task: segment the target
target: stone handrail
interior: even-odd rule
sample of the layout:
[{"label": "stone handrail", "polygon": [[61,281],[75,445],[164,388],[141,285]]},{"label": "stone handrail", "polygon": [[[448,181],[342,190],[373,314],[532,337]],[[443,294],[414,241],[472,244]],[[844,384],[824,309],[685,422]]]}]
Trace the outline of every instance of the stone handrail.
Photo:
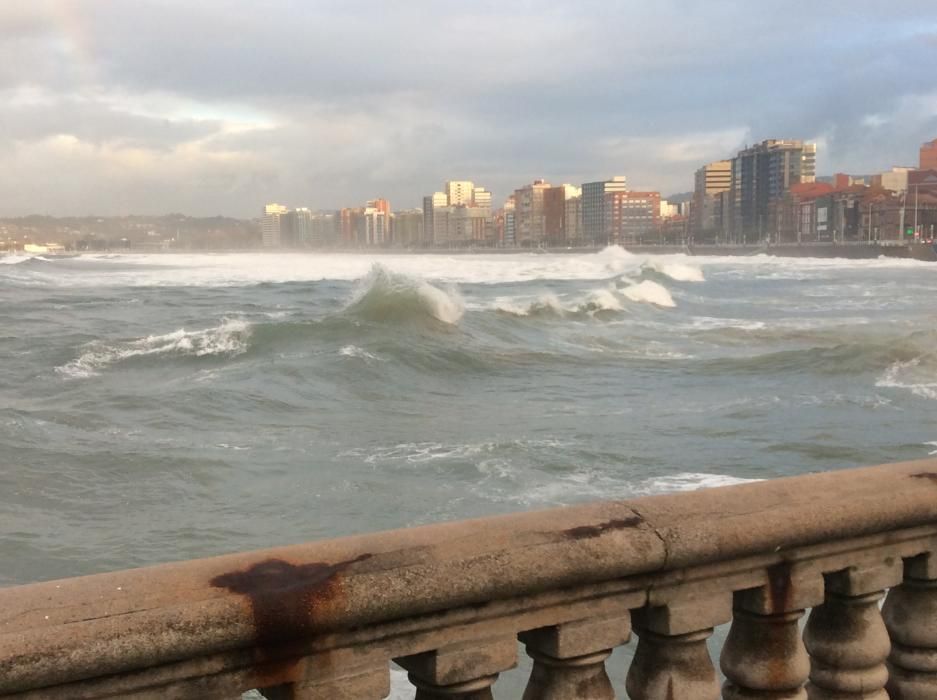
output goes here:
[{"label": "stone handrail", "polygon": [[[36,699],[129,698],[234,698],[247,689],[259,689],[267,699],[377,700],[388,695],[391,660],[406,668],[420,698],[489,699],[498,674],[516,665],[518,638],[534,661],[524,700],[609,699],[616,697],[603,663],[614,648],[628,643],[633,629],[639,638],[626,682],[631,700],[716,699],[721,689],[705,642],[715,626],[732,621],[721,655],[724,698],[937,698],[937,459],[809,475],[742,485],[436,525],[0,589],[0,698]],[[802,636],[799,620],[812,608]]]}]

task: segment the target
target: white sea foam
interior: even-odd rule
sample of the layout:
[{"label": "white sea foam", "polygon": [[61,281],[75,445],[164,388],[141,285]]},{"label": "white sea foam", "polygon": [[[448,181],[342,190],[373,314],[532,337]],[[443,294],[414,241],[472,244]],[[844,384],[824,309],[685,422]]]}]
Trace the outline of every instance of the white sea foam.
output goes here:
[{"label": "white sea foam", "polygon": [[[35,272],[46,284],[82,287],[120,286],[200,286],[215,287],[303,281],[338,280],[352,281],[366,276],[375,262],[400,273],[442,284],[485,284],[548,280],[606,280],[619,274],[638,274],[645,263],[667,269],[676,277],[695,277],[697,273],[681,270],[680,266],[697,267],[706,271],[706,277],[738,277],[748,279],[822,277],[835,270],[933,266],[927,262],[889,258],[870,260],[783,258],[760,256],[691,257],[683,254],[650,256],[633,254],[617,245],[594,253],[431,254],[297,253],[262,252],[219,254],[186,253],[172,254],[85,254],[68,260],[64,273],[60,265],[43,266],[51,269]],[[6,264],[23,260],[22,256],[0,258]]]},{"label": "white sea foam", "polygon": [[90,344],[84,353],[64,365],[55,368],[64,377],[73,379],[94,376],[102,369],[128,359],[148,356],[175,355],[202,357],[211,355],[234,356],[246,351],[251,330],[250,324],[240,319],[225,319],[219,326],[195,331],[188,331],[183,328],[161,335],[152,335],[136,340],[112,344],[97,342]]},{"label": "white sea foam", "polygon": [[622,294],[632,301],[649,303],[662,307],[672,308],[676,305],[669,291],[662,285],[651,280],[646,280],[626,287],[622,290]]},{"label": "white sea foam", "polygon": [[390,672],[390,693],[385,700],[412,700],[415,692],[415,688],[409,681],[407,672],[401,669],[391,667]]},{"label": "white sea foam", "polygon": [[921,398],[937,400],[937,381],[933,381],[933,377],[926,376],[921,365],[921,357],[906,361],[898,361],[889,366],[876,382],[876,387],[887,388],[895,388],[904,389]]},{"label": "white sea foam", "polygon": [[340,349],[339,354],[346,357],[355,358],[367,361],[379,361],[380,359],[376,354],[371,353],[356,345],[351,344],[345,346]]},{"label": "white sea foam", "polygon": [[8,254],[0,257],[0,264],[7,265],[15,265],[33,258],[35,256],[14,254]]},{"label": "white sea foam", "polygon": [[[492,492],[483,485],[475,491],[481,495],[529,506],[549,506],[564,505],[585,500],[600,500],[638,497],[658,494],[679,492],[747,483],[759,480],[720,474],[687,472],[632,481],[616,478],[599,469],[582,469],[571,473],[555,477],[541,484],[531,485],[527,483],[528,479],[523,479],[524,485],[520,491]],[[517,474],[512,474],[516,481],[521,481]]]},{"label": "white sea foam", "polygon": [[676,281],[693,282],[704,282],[705,278],[702,269],[697,265],[684,262],[675,261],[671,261],[661,258],[653,258],[644,264],[645,268],[653,270]]},{"label": "white sea foam", "polygon": [[590,292],[585,299],[579,306],[579,310],[592,313],[603,311],[622,311],[624,307],[620,298],[610,289],[597,289]]},{"label": "white sea foam", "polygon": [[673,475],[658,477],[653,477],[638,485],[635,490],[635,494],[656,494],[699,490],[699,489],[720,487],[760,481],[760,479],[753,479],[737,477],[723,474],[684,472]]}]

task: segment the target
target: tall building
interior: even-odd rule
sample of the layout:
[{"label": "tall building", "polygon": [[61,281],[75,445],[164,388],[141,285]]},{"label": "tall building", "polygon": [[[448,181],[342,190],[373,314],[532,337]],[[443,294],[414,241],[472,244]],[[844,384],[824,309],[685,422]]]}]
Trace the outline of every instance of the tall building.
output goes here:
[{"label": "tall building", "polygon": [[767,140],[742,150],[732,161],[733,233],[736,240],[744,243],[758,241],[775,236],[779,227],[777,203],[792,184],[815,182],[816,158],[816,145],[797,140]]},{"label": "tall building", "polygon": [[445,185],[445,192],[439,192],[423,197],[423,237],[426,245],[459,245],[492,237],[491,194],[483,188],[477,186],[471,181],[448,181]]},{"label": "tall building", "polygon": [[335,245],[340,241],[341,235],[341,217],[340,212],[332,211],[321,211],[314,214],[311,224],[311,236],[310,245],[314,247],[322,247]]},{"label": "tall building", "polygon": [[359,232],[360,226],[359,221],[363,212],[361,208],[342,208],[339,213],[339,221],[340,245],[346,247],[353,247],[358,245]]},{"label": "tall building", "polygon": [[307,208],[301,207],[287,212],[281,216],[280,225],[280,245],[294,247],[305,247],[311,245],[313,237],[312,229],[313,213]]},{"label": "tall building", "polygon": [[721,219],[717,212],[719,202],[716,195],[730,190],[732,182],[732,160],[720,160],[708,164],[698,169],[695,174],[693,201],[690,219],[690,228],[696,241],[715,236],[717,218]]},{"label": "tall building", "polygon": [[445,186],[448,206],[467,205],[473,204],[474,183],[470,181],[448,181]]},{"label": "tall building", "polygon": [[447,223],[441,210],[448,206],[448,196],[442,192],[437,192],[423,197],[423,212],[424,218],[423,229],[424,245],[429,246],[433,246],[439,238],[443,238],[446,230]]},{"label": "tall building", "polygon": [[363,209],[358,220],[357,241],[359,245],[368,246],[384,246],[388,239],[388,217],[383,210],[377,207],[369,206]]},{"label": "tall building", "polygon": [[584,183],[581,188],[582,237],[589,243],[596,245],[608,244],[611,234],[611,212],[607,195],[617,192],[627,192],[627,182],[625,176],[615,176],[609,180],[589,183]]},{"label": "tall building", "polygon": [[508,197],[503,208],[503,230],[501,238],[502,245],[506,247],[514,247],[516,244],[516,236],[515,215],[516,211],[514,195],[513,194]]},{"label": "tall building", "polygon": [[544,215],[545,237],[549,245],[566,245],[570,242],[577,240],[580,236],[578,221],[581,210],[581,188],[566,184],[549,188],[544,193]]},{"label": "tall building", "polygon": [[392,241],[395,246],[408,247],[419,247],[423,245],[423,232],[424,214],[422,209],[417,208],[394,212],[392,219],[391,232]]},{"label": "tall building", "polygon": [[625,244],[640,242],[654,232],[660,219],[661,198],[659,192],[623,191],[625,192],[612,192],[607,195],[609,205],[610,225],[609,242]]},{"label": "tall building", "polygon": [[550,184],[539,178],[531,184],[516,190],[514,194],[515,212],[514,221],[516,246],[537,246],[544,242],[546,236],[544,208],[544,193],[551,188]]},{"label": "tall building", "polygon": [[937,139],[926,143],[921,146],[920,151],[919,169],[924,170],[937,169]]},{"label": "tall building", "polygon": [[369,200],[365,206],[376,209],[384,213],[385,217],[389,218],[391,215],[391,210],[389,201],[382,198],[371,200]]},{"label": "tall building", "polygon": [[264,206],[263,215],[261,220],[262,242],[263,247],[268,248],[278,247],[282,244],[281,225],[281,220],[288,211],[287,207],[274,203]]},{"label": "tall building", "polygon": [[480,207],[486,207],[490,208],[492,203],[492,194],[484,188],[476,187],[473,189],[472,202],[473,206]]}]

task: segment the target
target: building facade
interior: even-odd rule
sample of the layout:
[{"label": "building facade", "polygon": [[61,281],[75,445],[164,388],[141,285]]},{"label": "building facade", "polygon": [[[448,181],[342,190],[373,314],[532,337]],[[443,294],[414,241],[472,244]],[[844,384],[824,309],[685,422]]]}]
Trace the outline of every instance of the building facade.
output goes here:
[{"label": "building facade", "polygon": [[283,217],[288,213],[288,208],[276,203],[271,203],[264,207],[261,223],[262,243],[263,247],[268,248],[275,248],[282,246],[282,229]]},{"label": "building facade", "polygon": [[581,186],[581,204],[582,236],[590,245],[606,245],[610,242],[612,234],[612,227],[609,195],[627,191],[627,181],[625,176],[615,176],[609,180],[586,183]]},{"label": "building facade", "polygon": [[816,145],[796,140],[767,140],[739,152],[732,162],[731,175],[731,189],[733,201],[732,235],[735,241],[741,243],[755,242],[776,237],[779,225],[777,204],[784,193],[794,184],[814,182],[816,169]]},{"label": "building facade", "polygon": [[581,212],[581,188],[566,184],[550,188],[544,191],[544,215],[545,239],[548,245],[563,246],[576,242],[581,236],[579,222],[579,216]]},{"label": "building facade", "polygon": [[729,191],[732,185],[732,160],[721,160],[707,164],[696,171],[694,181],[694,191],[689,226],[693,239],[697,241],[715,241],[722,225],[720,194]]},{"label": "building facade", "polygon": [[523,247],[540,246],[546,239],[544,204],[544,194],[552,186],[543,180],[537,179],[531,184],[516,190],[514,194],[515,215],[514,213],[515,245]]},{"label": "building facade", "polygon": [[937,139],[923,144],[920,149],[919,164],[919,169],[924,170],[937,169]]},{"label": "building facade", "polygon": [[610,215],[609,243],[628,244],[647,242],[656,237],[656,232],[660,219],[660,193],[648,191],[627,191],[623,192],[612,192],[607,195]]}]

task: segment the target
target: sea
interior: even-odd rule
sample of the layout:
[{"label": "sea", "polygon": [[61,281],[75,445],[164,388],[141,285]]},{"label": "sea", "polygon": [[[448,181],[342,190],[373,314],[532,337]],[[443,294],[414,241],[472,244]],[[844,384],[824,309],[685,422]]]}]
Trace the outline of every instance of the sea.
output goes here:
[{"label": "sea", "polygon": [[[446,520],[699,488],[924,457],[937,452],[937,264],[916,261],[640,255],[614,246],[591,254],[331,254],[327,253],[87,254],[69,258],[5,256],[0,263],[0,587],[10,585]],[[395,697],[406,697],[395,670]]]}]

